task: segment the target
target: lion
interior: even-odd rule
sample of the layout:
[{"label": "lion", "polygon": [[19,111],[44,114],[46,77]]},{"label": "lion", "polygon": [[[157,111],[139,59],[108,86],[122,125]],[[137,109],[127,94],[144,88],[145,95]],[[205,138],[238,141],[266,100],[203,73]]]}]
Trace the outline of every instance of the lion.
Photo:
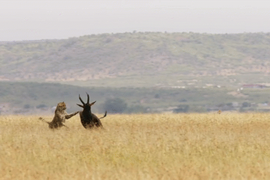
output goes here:
[{"label": "lion", "polygon": [[49,128],[52,129],[57,129],[63,127],[61,126],[66,126],[64,127],[69,128],[64,124],[66,120],[67,119],[68,119],[74,116],[80,112],[78,110],[77,112],[70,114],[66,114],[68,113],[64,110],[66,110],[66,106],[65,102],[59,102],[56,107],[54,117],[52,121],[50,122],[45,121],[41,116],[39,119],[44,121],[45,122],[49,124]]}]

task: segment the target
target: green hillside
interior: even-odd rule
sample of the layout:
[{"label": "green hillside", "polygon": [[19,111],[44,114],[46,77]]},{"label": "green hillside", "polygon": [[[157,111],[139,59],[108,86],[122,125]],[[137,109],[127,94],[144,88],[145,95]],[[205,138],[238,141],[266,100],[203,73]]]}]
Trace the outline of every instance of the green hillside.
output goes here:
[{"label": "green hillside", "polygon": [[0,114],[53,114],[53,107],[59,102],[65,101],[68,107],[67,112],[76,111],[82,109],[75,104],[80,103],[78,98],[79,94],[86,101],[86,91],[90,96],[90,101],[97,101],[93,108],[93,112],[103,113],[106,109],[110,113],[117,111],[116,113],[145,113],[168,112],[207,112],[220,110],[225,111],[269,111],[269,106],[270,92],[268,88],[254,89],[243,89],[240,91],[230,88],[221,87],[195,88],[178,89],[172,88],[117,88],[91,87],[82,87],[52,83],[40,83],[26,82],[22,83],[14,82],[0,82]]},{"label": "green hillside", "polygon": [[51,40],[8,42],[0,42],[0,80],[11,81],[56,82],[91,87],[95,86],[122,87],[168,87],[172,86],[201,87],[211,84],[224,86],[237,87],[242,84],[249,83],[270,83],[269,73],[270,69],[270,33],[217,34],[177,33],[156,33],[152,32],[128,33],[91,35],[61,40]]}]

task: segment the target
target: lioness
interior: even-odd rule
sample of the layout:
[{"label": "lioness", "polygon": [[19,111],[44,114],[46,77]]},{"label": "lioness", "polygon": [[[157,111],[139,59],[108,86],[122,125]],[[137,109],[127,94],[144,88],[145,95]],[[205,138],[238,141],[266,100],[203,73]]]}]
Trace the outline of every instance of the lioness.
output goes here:
[{"label": "lioness", "polygon": [[53,120],[50,122],[45,121],[44,119],[40,117],[39,119],[44,121],[49,124],[49,128],[53,129],[57,129],[63,126],[68,127],[64,125],[66,119],[68,119],[72,117],[78,113],[80,112],[78,110],[77,112],[70,114],[66,114],[68,113],[64,110],[66,110],[66,106],[65,102],[62,102],[58,103],[56,108],[55,110],[55,114]]}]

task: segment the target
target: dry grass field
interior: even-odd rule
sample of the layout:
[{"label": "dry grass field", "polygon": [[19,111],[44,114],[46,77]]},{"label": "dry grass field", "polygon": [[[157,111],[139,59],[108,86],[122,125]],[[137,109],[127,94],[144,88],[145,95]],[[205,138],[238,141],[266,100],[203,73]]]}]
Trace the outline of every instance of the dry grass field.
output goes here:
[{"label": "dry grass field", "polygon": [[[106,130],[85,130],[80,123],[79,115],[65,122],[69,129],[50,130],[47,124],[39,120],[37,116],[0,116],[0,179],[6,180],[10,179],[31,180],[41,179],[56,180],[75,180],[94,179],[98,180],[115,179],[165,179],[185,180],[194,179],[225,179],[229,180],[236,179],[270,179],[270,114],[215,114],[163,114],[141,115],[108,115],[102,122]],[[51,116],[44,119],[51,120]]]}]

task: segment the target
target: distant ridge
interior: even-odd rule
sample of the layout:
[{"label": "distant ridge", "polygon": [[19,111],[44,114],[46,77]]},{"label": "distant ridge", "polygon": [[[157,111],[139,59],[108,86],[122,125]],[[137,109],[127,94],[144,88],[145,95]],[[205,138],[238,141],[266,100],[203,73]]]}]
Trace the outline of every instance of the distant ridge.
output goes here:
[{"label": "distant ridge", "polygon": [[[219,78],[220,83],[236,83],[268,83],[269,79],[265,77],[270,72],[270,33],[215,34],[181,33],[141,32],[134,33],[126,33],[91,35],[60,40],[47,40],[8,42],[0,42],[0,81],[22,81],[45,82],[59,82],[71,84],[90,86],[155,86],[180,85],[179,80],[188,79],[197,79],[201,83],[213,82],[213,78]],[[264,77],[260,79],[256,77]]]}]

